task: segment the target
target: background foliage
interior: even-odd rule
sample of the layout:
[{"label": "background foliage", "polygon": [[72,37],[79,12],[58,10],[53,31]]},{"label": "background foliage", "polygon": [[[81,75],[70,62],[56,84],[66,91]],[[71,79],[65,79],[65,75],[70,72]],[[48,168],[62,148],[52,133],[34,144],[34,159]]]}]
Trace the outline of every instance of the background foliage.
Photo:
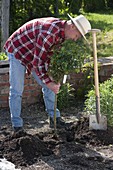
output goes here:
[{"label": "background foliage", "polygon": [[65,18],[66,17],[67,19],[67,13],[71,13],[74,15],[81,14],[79,13],[86,12],[93,12],[99,13],[103,11],[108,11],[112,10],[113,6],[113,1],[111,0],[48,0],[15,0],[10,0],[10,5],[11,3],[10,10],[10,34],[13,32],[20,26],[29,20],[36,18],[51,16],[59,17],[61,16]]}]

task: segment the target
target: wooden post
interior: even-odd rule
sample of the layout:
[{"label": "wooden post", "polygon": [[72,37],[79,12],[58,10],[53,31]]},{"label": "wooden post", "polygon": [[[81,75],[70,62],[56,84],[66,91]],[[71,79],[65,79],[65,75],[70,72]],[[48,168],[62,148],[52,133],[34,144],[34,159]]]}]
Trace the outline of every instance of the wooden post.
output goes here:
[{"label": "wooden post", "polygon": [[9,36],[9,14],[10,4],[10,0],[2,0],[2,5],[1,9],[2,7],[1,13],[2,11],[1,16],[1,51],[3,51],[3,46],[5,42]]}]

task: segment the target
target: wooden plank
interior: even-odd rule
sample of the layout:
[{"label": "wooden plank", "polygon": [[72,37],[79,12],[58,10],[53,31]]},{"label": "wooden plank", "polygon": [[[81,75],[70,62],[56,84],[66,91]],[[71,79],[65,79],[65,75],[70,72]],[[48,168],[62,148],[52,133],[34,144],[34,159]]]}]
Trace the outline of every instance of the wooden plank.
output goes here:
[{"label": "wooden plank", "polygon": [[9,73],[9,67],[5,68],[0,68],[0,74],[4,74]]},{"label": "wooden plank", "polygon": [[9,63],[9,61],[7,60],[1,60],[0,63],[0,65],[8,65]]}]

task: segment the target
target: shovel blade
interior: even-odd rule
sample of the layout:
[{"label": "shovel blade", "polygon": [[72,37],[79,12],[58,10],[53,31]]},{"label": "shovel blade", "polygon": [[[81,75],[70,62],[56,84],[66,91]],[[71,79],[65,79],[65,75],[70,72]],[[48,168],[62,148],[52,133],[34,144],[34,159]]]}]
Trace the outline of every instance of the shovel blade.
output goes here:
[{"label": "shovel blade", "polygon": [[90,115],[89,118],[89,129],[92,130],[107,130],[107,120],[106,116],[101,116],[100,119],[99,124],[97,121],[96,115]]}]

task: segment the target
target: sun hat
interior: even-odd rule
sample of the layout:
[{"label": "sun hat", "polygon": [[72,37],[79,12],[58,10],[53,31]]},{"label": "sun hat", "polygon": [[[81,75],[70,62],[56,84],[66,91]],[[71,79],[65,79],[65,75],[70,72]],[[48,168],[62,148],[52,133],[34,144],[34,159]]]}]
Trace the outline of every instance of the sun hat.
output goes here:
[{"label": "sun hat", "polygon": [[75,18],[73,18],[68,14],[69,17],[72,22],[77,28],[80,32],[86,41],[88,40],[86,39],[85,34],[87,34],[91,29],[91,25],[89,21],[82,15],[80,15]]}]

